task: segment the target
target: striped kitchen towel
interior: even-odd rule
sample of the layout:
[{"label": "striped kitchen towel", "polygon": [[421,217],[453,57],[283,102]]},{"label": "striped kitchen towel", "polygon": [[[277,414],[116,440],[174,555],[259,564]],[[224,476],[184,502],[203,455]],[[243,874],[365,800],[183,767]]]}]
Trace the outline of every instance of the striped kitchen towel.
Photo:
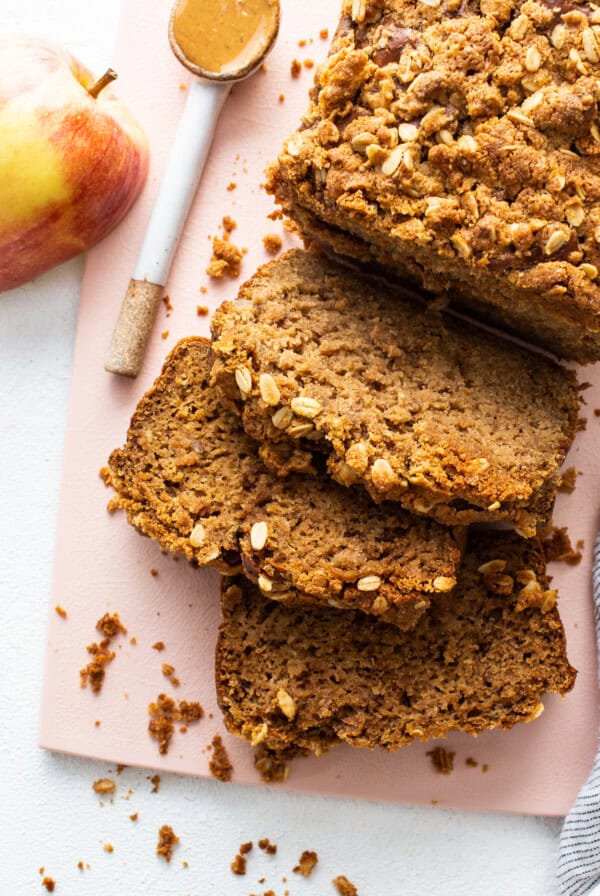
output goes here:
[{"label": "striped kitchen towel", "polygon": [[[558,872],[559,893],[563,896],[584,896],[584,894],[600,893],[600,748],[588,779],[581,789],[575,804],[567,816],[561,833]],[[600,534],[595,545],[592,577],[597,640],[600,657]]]}]

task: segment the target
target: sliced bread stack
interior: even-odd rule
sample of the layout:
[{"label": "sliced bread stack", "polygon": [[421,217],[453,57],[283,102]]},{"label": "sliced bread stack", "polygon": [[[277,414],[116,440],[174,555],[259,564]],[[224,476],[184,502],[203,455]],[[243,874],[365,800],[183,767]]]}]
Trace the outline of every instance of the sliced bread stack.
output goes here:
[{"label": "sliced bread stack", "polygon": [[[199,338],[183,340],[168,357],[162,373],[133,416],[126,445],[111,455],[108,476],[131,523],[170,551],[183,553],[191,562],[237,576],[224,584],[222,625],[217,650],[217,690],[228,728],[251,742],[289,755],[295,748],[319,753],[340,742],[394,749],[414,739],[437,738],[454,729],[475,732],[536,718],[545,691],[567,692],[574,682],[553,590],[549,589],[536,528],[548,521],[560,479],[559,468],[575,434],[580,397],[574,375],[547,359],[406,300],[395,290],[306,252],[293,252],[263,268],[242,289],[240,303],[225,303],[213,319],[213,345]],[[501,521],[514,525],[522,535],[494,530],[470,533],[464,563],[465,524]]]}]

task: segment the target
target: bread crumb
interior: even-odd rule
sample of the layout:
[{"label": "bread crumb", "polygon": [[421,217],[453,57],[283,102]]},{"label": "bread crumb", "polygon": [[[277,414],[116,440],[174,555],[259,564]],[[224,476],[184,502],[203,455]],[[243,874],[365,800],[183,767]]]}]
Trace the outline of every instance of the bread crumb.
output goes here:
[{"label": "bread crumb", "polygon": [[305,877],[309,877],[318,862],[318,857],[317,852],[306,850],[300,856],[298,864],[293,869],[293,873],[298,873]]},{"label": "bread crumb", "polygon": [[339,896],[359,896],[357,889],[344,875],[340,875],[332,880],[332,882],[336,888]]},{"label": "bread crumb", "polygon": [[279,103],[283,103],[285,100],[285,94],[281,93],[278,98]]},{"label": "bread crumb", "polygon": [[84,869],[84,864],[80,859],[77,864],[77,868],[81,871],[85,870]]},{"label": "bread crumb", "polygon": [[153,793],[158,793],[160,788],[161,780],[161,776],[157,773],[147,778],[152,784],[153,786],[150,792]]},{"label": "bread crumb", "polygon": [[133,635],[130,639],[130,644],[134,646],[137,645],[137,638],[134,636]]},{"label": "bread crumb", "polygon": [[438,773],[445,774],[450,774],[453,770],[453,761],[455,756],[455,752],[449,751],[442,747],[437,747],[432,750],[427,752],[426,755],[431,757],[431,761],[433,766]]},{"label": "bread crumb", "polygon": [[238,853],[232,861],[230,866],[233,873],[240,876],[246,874],[246,867],[247,861],[245,857]]},{"label": "bread crumb", "polygon": [[43,878],[41,884],[45,887],[48,892],[53,892],[55,888],[56,884],[55,880],[47,876]]},{"label": "bread crumb", "polygon": [[164,295],[162,299],[163,304],[164,303],[167,314],[167,317],[174,309],[174,307],[171,302],[170,297],[169,295]]},{"label": "bread crumb", "polygon": [[174,722],[181,721],[188,723],[200,720],[204,713],[200,703],[181,700],[178,705],[175,700],[163,693],[158,695],[157,701],[150,703],[148,709],[151,720],[148,725],[148,730],[152,738],[159,742],[159,752],[164,755],[168,752],[169,745],[175,729]]},{"label": "bread crumb", "polygon": [[239,853],[242,855],[247,855],[253,848],[253,841],[248,841],[241,844],[239,848]]},{"label": "bread crumb", "polygon": [[323,40],[327,40],[329,36],[329,32],[328,28],[322,28],[319,33],[319,37]]},{"label": "bread crumb", "polygon": [[294,59],[291,64],[290,69],[290,73],[293,78],[299,78],[302,70],[302,66],[299,60]]},{"label": "bread crumb", "polygon": [[188,868],[189,866],[189,865],[188,861],[184,860],[182,862],[182,867],[184,868]]},{"label": "bread crumb", "polygon": [[181,90],[183,91],[187,89],[187,85],[183,82],[180,82],[179,86],[179,90]]},{"label": "bread crumb", "polygon": [[269,838],[261,838],[258,842],[258,847],[262,850],[269,855],[273,855],[277,853],[277,845],[270,842]]},{"label": "bread crumb", "polygon": [[169,331],[167,330],[161,332],[161,337],[164,341],[165,340],[169,337]]},{"label": "bread crumb", "polygon": [[207,316],[209,313],[209,307],[204,305],[198,305],[197,304],[196,309],[197,316]]},{"label": "bread crumb", "polygon": [[579,475],[575,467],[570,467],[562,473],[560,483],[558,490],[560,492],[571,494],[575,489],[577,477]]},{"label": "bread crumb", "polygon": [[179,843],[179,839],[175,834],[171,826],[167,825],[164,825],[159,828],[158,835],[158,840],[156,848],[156,856],[163,857],[168,864],[171,860],[175,846]]},{"label": "bread crumb", "polygon": [[104,634],[105,638],[110,638],[115,637],[118,633],[127,634],[127,630],[121,622],[118,613],[111,614],[107,612],[102,618],[97,621],[96,625],[96,629]]},{"label": "bread crumb", "polygon": [[209,762],[209,769],[212,776],[224,782],[230,782],[232,777],[233,767],[230,761],[229,757],[220,735],[214,735],[212,742],[213,751],[211,759]]},{"label": "bread crumb", "polygon": [[67,612],[60,604],[56,604],[55,609],[56,613],[63,618],[67,618]]},{"label": "bread crumb", "polygon": [[566,527],[559,528],[553,526],[548,537],[543,538],[541,543],[543,548],[545,557],[547,562],[564,562],[570,565],[576,565],[582,560],[582,555],[580,551],[575,551],[570,540]]},{"label": "bread crumb", "polygon": [[303,61],[304,68],[311,69],[314,67],[314,62],[312,59],[308,58]]},{"label": "bread crumb", "polygon": [[300,39],[298,42],[298,47],[302,48],[306,46],[307,44],[307,43],[306,39]]},{"label": "bread crumb", "polygon": [[227,215],[222,218],[222,228],[225,233],[230,233],[237,228],[237,224],[236,220],[232,218],[228,215]]},{"label": "bread crumb", "polygon": [[87,652],[95,658],[80,670],[80,686],[84,688],[89,684],[94,693],[98,693],[101,691],[106,672],[104,667],[115,659],[116,654],[108,648],[111,639],[105,639],[99,644],[94,642],[86,647]]},{"label": "bread crumb", "polygon": [[165,649],[165,643],[161,641],[156,641],[152,646],[152,648],[160,652],[161,651]]},{"label": "bread crumb", "polygon": [[266,251],[271,255],[275,255],[282,249],[282,239],[277,233],[267,233],[263,238],[263,244]]},{"label": "bread crumb", "polygon": [[465,764],[469,767],[478,767],[478,763],[474,758],[470,757],[469,757],[465,760]]},{"label": "bread crumb", "polygon": [[260,70],[262,73],[266,73],[268,70],[268,69],[267,65],[263,62],[260,66]]},{"label": "bread crumb", "polygon": [[107,843],[103,845],[103,849],[108,853],[112,853],[114,852],[114,848],[112,844],[108,843]]},{"label": "bread crumb", "polygon": [[489,766],[488,764],[483,764],[482,768],[482,772],[485,773],[487,773]]},{"label": "bread crumb", "polygon": [[206,270],[208,276],[219,279],[225,276],[235,278],[239,276],[243,254],[242,250],[229,241],[216,237],[213,240],[213,253]]},{"label": "bread crumb", "polygon": [[234,191],[237,187],[237,183],[235,182],[230,182],[227,187],[227,191],[232,192],[230,191]]},{"label": "bread crumb", "polygon": [[116,784],[114,780],[107,778],[101,778],[93,782],[93,790],[98,794],[106,795],[107,794],[113,794],[116,789]]},{"label": "bread crumb", "polygon": [[100,727],[101,723],[101,721],[96,719],[94,723],[95,727]]},{"label": "bread crumb", "polygon": [[137,821],[139,816],[137,811],[134,813],[130,814],[129,817],[132,822],[136,822]]}]

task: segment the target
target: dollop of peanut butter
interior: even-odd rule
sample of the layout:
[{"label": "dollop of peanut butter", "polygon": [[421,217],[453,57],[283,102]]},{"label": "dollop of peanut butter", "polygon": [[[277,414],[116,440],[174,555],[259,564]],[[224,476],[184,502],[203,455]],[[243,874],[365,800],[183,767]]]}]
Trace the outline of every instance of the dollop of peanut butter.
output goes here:
[{"label": "dollop of peanut butter", "polygon": [[279,0],[179,0],[174,10],[172,20],[172,35],[180,50],[188,61],[208,72],[218,74],[241,71],[260,61],[272,42],[278,26],[279,10]]}]

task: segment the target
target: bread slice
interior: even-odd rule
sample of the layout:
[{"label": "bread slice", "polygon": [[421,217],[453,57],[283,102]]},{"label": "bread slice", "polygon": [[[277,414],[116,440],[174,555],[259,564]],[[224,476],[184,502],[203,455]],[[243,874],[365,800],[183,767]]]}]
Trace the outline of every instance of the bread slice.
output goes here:
[{"label": "bread slice", "polygon": [[454,730],[477,734],[487,729],[505,728],[537,718],[543,710],[542,698],[546,692],[566,693],[574,684],[576,673],[567,660],[564,630],[555,604],[556,592],[548,589],[542,550],[538,540],[524,541],[511,532],[471,533],[455,594],[438,599],[409,634],[378,621],[365,625],[363,615],[331,609],[299,610],[270,602],[242,578],[226,581],[222,596],[223,614],[216,654],[216,686],[227,729],[270,752],[299,748],[319,755],[341,742],[360,747],[381,747],[392,751],[415,740],[439,739]]},{"label": "bread slice", "polygon": [[347,2],[327,62],[318,70],[307,113],[268,173],[267,187],[309,240],[330,251],[376,265],[493,323],[563,356],[584,362],[600,359],[600,230],[597,104],[600,82],[600,55],[596,33],[597,15],[588,4],[568,8],[547,2],[504,2],[387,0]]},{"label": "bread slice", "polygon": [[428,607],[432,598],[454,586],[465,534],[412,516],[394,503],[375,505],[363,490],[342,488],[323,473],[278,479],[258,459],[257,444],[244,433],[238,417],[220,405],[215,390],[209,386],[209,341],[199,338],[182,340],[169,356],[156,383],[141,400],[131,422],[125,447],[111,453],[108,477],[131,524],[169,551],[183,553],[191,562],[229,572],[242,569],[270,598],[304,605],[313,603],[355,608],[378,615],[404,628],[411,627]]},{"label": "bread slice", "polygon": [[[293,251],[263,267],[241,288],[240,302],[223,304],[213,317],[212,379],[229,405],[241,413],[245,430],[258,440],[327,453],[330,472],[341,484],[363,483],[375,500],[394,499],[413,512],[428,515],[446,524],[506,519],[528,536],[549,518],[559,480],[558,471],[576,433],[579,398],[575,375],[547,359],[451,317],[417,307],[400,292],[312,253]],[[298,450],[291,464],[279,451],[269,450],[263,458],[283,471],[298,464]]]}]

